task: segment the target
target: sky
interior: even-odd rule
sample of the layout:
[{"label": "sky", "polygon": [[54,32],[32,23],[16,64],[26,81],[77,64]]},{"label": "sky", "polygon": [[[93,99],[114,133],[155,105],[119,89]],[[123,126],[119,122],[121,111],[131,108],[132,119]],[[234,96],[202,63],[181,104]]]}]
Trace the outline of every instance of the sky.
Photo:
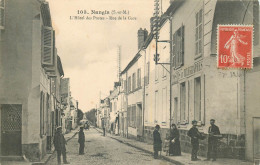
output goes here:
[{"label": "sky", "polygon": [[[87,111],[98,106],[101,90],[101,99],[109,95],[109,91],[113,89],[114,82],[117,81],[117,53],[118,45],[121,45],[122,49],[122,55],[121,67],[123,70],[137,52],[137,32],[139,28],[145,28],[150,32],[150,18],[153,14],[154,7],[153,0],[132,0],[130,1],[122,0],[48,0],[51,14],[52,24],[56,34],[56,46],[62,62],[65,78],[70,78],[70,84],[72,96],[79,101],[79,108],[84,111]],[[127,16],[136,17],[136,20],[71,20],[69,16],[88,16],[93,18],[93,16],[106,16],[104,15],[91,15],[91,10],[102,11],[106,10],[110,12],[113,10],[120,11],[125,10],[129,11],[129,15],[124,15]],[[77,14],[81,10],[85,10],[90,14]],[[169,0],[162,0],[165,1],[164,5],[169,5]],[[123,16],[122,14],[114,16]]]}]

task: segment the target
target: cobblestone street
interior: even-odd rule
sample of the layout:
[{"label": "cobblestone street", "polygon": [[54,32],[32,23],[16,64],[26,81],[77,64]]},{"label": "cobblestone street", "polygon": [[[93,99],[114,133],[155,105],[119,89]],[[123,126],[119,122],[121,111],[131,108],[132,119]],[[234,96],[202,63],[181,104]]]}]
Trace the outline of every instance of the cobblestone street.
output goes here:
[{"label": "cobblestone street", "polygon": [[[149,154],[134,148],[121,143],[109,137],[103,137],[99,132],[94,129],[89,130],[85,131],[84,130],[86,139],[85,146],[85,155],[78,155],[78,149],[79,145],[77,141],[79,136],[76,136],[68,142],[67,149],[67,158],[70,164],[77,165],[86,165],[84,164],[97,165],[109,164],[118,165],[128,164],[131,165],[141,164],[158,165],[167,165],[172,163],[162,160],[157,160],[153,159],[153,156]],[[49,165],[53,165],[57,164],[56,152],[51,158],[47,164]]]}]

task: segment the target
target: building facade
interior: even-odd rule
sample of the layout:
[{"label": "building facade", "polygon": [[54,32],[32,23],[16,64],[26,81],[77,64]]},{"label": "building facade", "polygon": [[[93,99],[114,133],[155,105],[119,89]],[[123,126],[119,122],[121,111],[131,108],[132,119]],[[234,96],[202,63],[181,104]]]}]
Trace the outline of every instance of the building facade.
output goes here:
[{"label": "building facade", "polygon": [[[254,36],[256,40],[254,43],[254,49],[259,45],[259,26],[255,18],[259,18],[259,14],[258,1],[205,1],[203,0],[197,1],[187,1],[174,1],[171,3],[178,7],[173,9],[172,22],[173,54],[172,55],[173,60],[172,71],[172,98],[173,122],[179,126],[182,150],[185,152],[190,152],[190,144],[187,132],[191,125],[191,120],[197,120],[199,125],[199,130],[207,134],[210,118],[215,119],[223,137],[220,142],[219,153],[218,157],[225,157],[241,159],[252,159],[246,153],[246,147],[250,148],[250,146],[246,146],[246,141],[252,141],[246,137],[246,111],[245,85],[246,71],[238,69],[232,69],[226,70],[218,69],[216,64],[217,26],[220,24],[239,24],[254,25]],[[200,147],[200,154],[205,156],[207,151],[207,140],[202,140]],[[255,57],[258,52],[254,52]]]},{"label": "building facade", "polygon": [[[0,29],[1,33],[0,40],[0,71],[0,94],[1,92],[0,101],[1,120],[0,135],[0,152],[1,158],[10,157],[20,158],[24,156],[32,161],[38,161],[43,158],[49,146],[52,128],[51,118],[52,104],[50,103],[59,100],[59,96],[53,96],[52,92],[51,81],[54,76],[58,82],[64,71],[56,69],[62,65],[57,64],[57,58],[55,44],[55,34],[52,27],[49,7],[48,3],[44,1],[24,0],[20,1],[8,0],[9,1],[1,0],[0,3],[1,16],[0,23],[1,21]],[[16,7],[20,9],[18,11]]]}]

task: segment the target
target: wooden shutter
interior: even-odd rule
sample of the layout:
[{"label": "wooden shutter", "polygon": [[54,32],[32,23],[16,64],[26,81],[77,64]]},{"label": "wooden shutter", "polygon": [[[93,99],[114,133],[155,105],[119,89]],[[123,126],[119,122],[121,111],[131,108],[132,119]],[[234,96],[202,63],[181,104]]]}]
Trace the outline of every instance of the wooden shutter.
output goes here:
[{"label": "wooden shutter", "polygon": [[4,0],[0,0],[0,29],[4,29],[5,19],[5,1]]},{"label": "wooden shutter", "polygon": [[180,64],[181,66],[184,65],[184,26],[182,26],[181,29],[181,41],[180,46],[181,44],[180,55]]},{"label": "wooden shutter", "polygon": [[42,29],[42,64],[45,65],[53,65],[54,62],[53,57],[53,31],[51,27],[49,27],[43,26]]},{"label": "wooden shutter", "polygon": [[176,33],[177,35],[176,31],[173,36],[173,67],[176,68],[176,63],[177,49],[176,51],[177,44],[176,46],[177,42],[176,44],[177,39],[176,41]]}]

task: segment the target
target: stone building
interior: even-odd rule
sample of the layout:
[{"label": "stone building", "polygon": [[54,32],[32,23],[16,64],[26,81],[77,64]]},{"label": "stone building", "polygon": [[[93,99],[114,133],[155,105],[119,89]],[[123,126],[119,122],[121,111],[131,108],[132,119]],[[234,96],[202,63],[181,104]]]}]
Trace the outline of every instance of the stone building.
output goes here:
[{"label": "stone building", "polygon": [[26,0],[17,1],[15,0],[1,0],[0,3],[0,89],[0,117],[1,123],[0,132],[0,155],[2,159],[7,158],[14,158],[19,159],[23,156],[32,161],[38,161],[43,158],[48,148],[48,143],[52,135],[54,123],[50,119],[52,109],[52,105],[58,103],[59,96],[53,94],[53,90],[50,84],[54,78],[57,82],[55,85],[59,84],[59,80],[63,73],[60,60],[56,53],[55,42],[55,36],[51,21],[51,17],[48,3],[44,1]]},{"label": "stone building", "polygon": [[[245,121],[253,121],[247,117],[247,113],[251,114],[247,108],[247,102],[255,102],[247,98],[256,95],[247,93],[247,89],[257,88],[256,84],[252,83],[247,83],[247,77],[253,80],[252,76],[258,73],[253,73],[258,67],[247,73],[246,71],[238,69],[229,69],[227,70],[217,69],[216,63],[217,28],[218,24],[239,24],[254,25],[254,49],[259,46],[259,6],[258,1],[251,0],[241,1],[231,1],[201,0],[197,1],[187,0],[185,1],[173,1],[171,5],[172,6],[172,28],[173,48],[172,85],[172,98],[173,122],[178,125],[181,135],[181,143],[182,151],[189,152],[191,147],[189,138],[186,134],[191,125],[191,121],[195,119],[199,124],[199,130],[207,134],[210,118],[215,119],[223,137],[219,149],[219,157],[223,157],[252,160],[252,136],[245,133],[252,127]],[[202,140],[200,147],[200,155],[206,156],[207,146],[207,140]],[[259,57],[259,52],[254,51],[254,58]]]}]

